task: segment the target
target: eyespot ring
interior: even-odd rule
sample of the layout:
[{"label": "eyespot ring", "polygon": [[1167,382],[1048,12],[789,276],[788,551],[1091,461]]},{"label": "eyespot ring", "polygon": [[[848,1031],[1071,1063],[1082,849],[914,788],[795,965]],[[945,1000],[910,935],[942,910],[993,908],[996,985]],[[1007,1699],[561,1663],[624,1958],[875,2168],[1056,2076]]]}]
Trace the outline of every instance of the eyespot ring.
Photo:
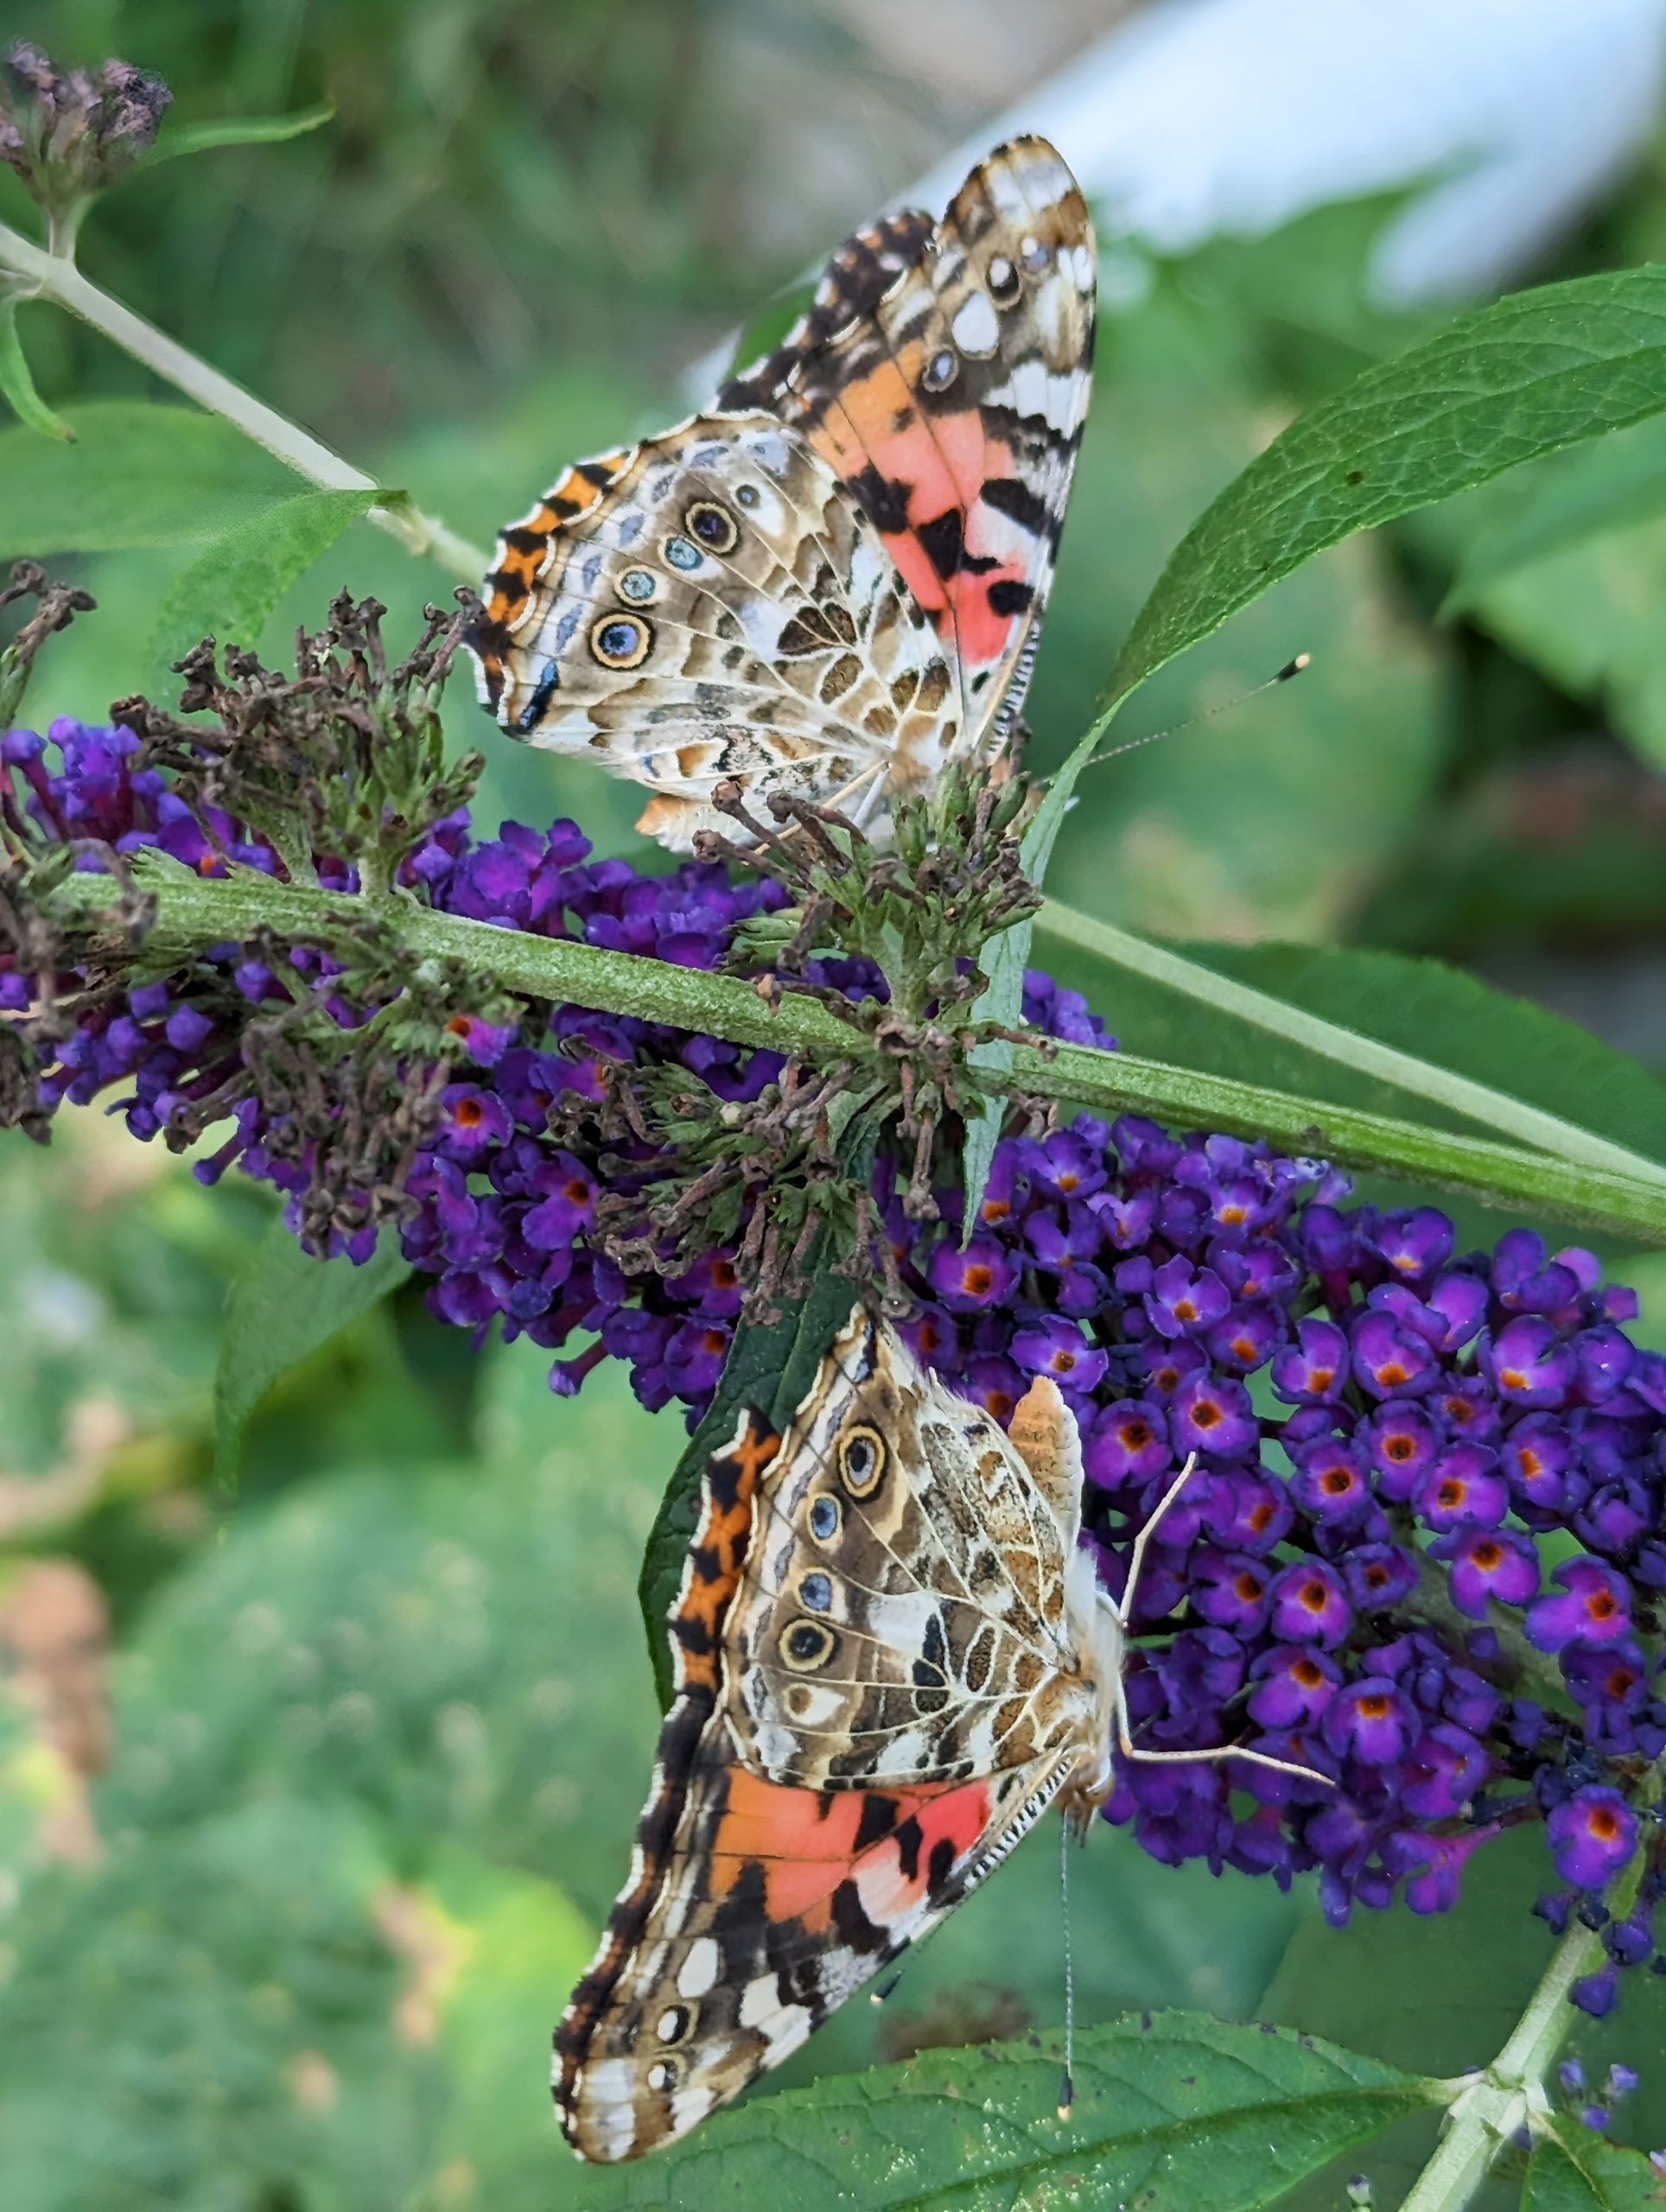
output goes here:
[{"label": "eyespot ring", "polygon": [[837,1496],[823,1491],[811,1501],[807,1517],[811,1534],[817,1541],[823,1543],[834,1541],[841,1533],[843,1522],[843,1506]]},{"label": "eyespot ring", "polygon": [[832,1600],[832,1586],[829,1575],[818,1570],[814,1570],[801,1578],[798,1589],[800,1603],[808,1612],[825,1613],[830,1610]]},{"label": "eyespot ring", "polygon": [[885,1470],[887,1449],[879,1432],[868,1424],[857,1424],[847,1430],[838,1441],[837,1452],[839,1471],[845,1488],[853,1497],[864,1498],[872,1496],[878,1488]]},{"label": "eyespot ring", "polygon": [[944,348],[931,357],[922,372],[920,381],[923,389],[934,395],[948,389],[954,382],[958,373],[959,366],[957,357],[949,348]]},{"label": "eyespot ring", "polygon": [[680,533],[673,533],[664,541],[664,557],[670,565],[686,573],[697,569],[702,565],[703,556],[698,548]]},{"label": "eyespot ring", "polygon": [[737,504],[745,508],[753,509],[758,506],[761,496],[758,487],[751,483],[744,483],[736,488],[735,497]]},{"label": "eyespot ring", "polygon": [[639,666],[648,657],[654,641],[652,626],[640,615],[614,612],[602,615],[592,626],[588,640],[594,658],[605,667],[620,671]]},{"label": "eyespot ring", "polygon": [[991,298],[999,305],[1008,305],[1018,296],[1021,288],[1021,279],[1014,264],[1004,255],[996,255],[990,259],[986,273],[986,283]]},{"label": "eyespot ring", "polygon": [[658,580],[650,570],[639,567],[627,569],[619,578],[617,587],[620,596],[635,605],[645,605],[654,600],[658,589]]},{"label": "eyespot ring", "polygon": [[692,537],[714,552],[722,556],[731,552],[738,543],[740,532],[737,521],[728,507],[715,500],[697,500],[691,503],[684,513],[684,526]]},{"label": "eyespot ring", "polygon": [[783,1663],[793,1673],[804,1674],[815,1671],[825,1665],[837,1649],[838,1636],[827,1623],[800,1616],[789,1624],[778,1639],[778,1649]]}]

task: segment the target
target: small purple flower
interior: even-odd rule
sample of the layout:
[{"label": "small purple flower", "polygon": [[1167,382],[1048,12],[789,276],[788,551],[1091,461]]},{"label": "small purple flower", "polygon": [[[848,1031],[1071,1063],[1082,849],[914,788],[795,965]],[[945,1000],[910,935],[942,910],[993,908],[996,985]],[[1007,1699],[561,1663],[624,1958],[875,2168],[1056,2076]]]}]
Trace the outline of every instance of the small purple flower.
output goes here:
[{"label": "small purple flower", "polygon": [[1390,1401],[1375,1408],[1359,1433],[1378,1477],[1378,1495],[1392,1503],[1408,1500],[1436,1459],[1441,1442],[1441,1433],[1428,1408],[1415,1401]]},{"label": "small purple flower", "polygon": [[1005,1247],[991,1234],[977,1230],[962,1250],[952,1238],[941,1241],[931,1256],[926,1276],[938,1298],[953,1313],[975,1313],[1002,1306],[1009,1298],[1017,1279],[1017,1270]]},{"label": "small purple flower", "polygon": [[1084,1446],[1084,1471],[1089,1479],[1106,1490],[1140,1486],[1172,1468],[1173,1462],[1167,1439],[1167,1418],[1162,1408],[1152,1400],[1122,1400],[1102,1410]]},{"label": "small purple flower", "polygon": [[521,1230],[528,1243],[537,1250],[552,1250],[572,1243],[575,1236],[594,1226],[598,1188],[595,1179],[579,1159],[563,1150],[533,1170],[527,1181],[540,1201],[525,1215]]},{"label": "small purple flower", "polygon": [[703,1401],[715,1390],[728,1348],[730,1332],[720,1323],[714,1320],[690,1320],[674,1332],[665,1348],[663,1360],[666,1376],[675,1395],[686,1402]]},{"label": "small purple flower", "polygon": [[1231,1303],[1228,1291],[1211,1268],[1195,1270],[1185,1258],[1178,1256],[1157,1269],[1143,1303],[1153,1328],[1167,1338],[1199,1337],[1224,1319]]},{"label": "small purple flower", "polygon": [[1550,1810],[1545,1820],[1547,1840],[1559,1875],[1563,1880],[1587,1891],[1599,1889],[1628,1862],[1637,1845],[1637,1818],[1618,1791],[1606,1786],[1582,1788]]},{"label": "small purple flower", "polygon": [[508,1049],[518,1040],[518,1028],[515,1025],[496,1027],[471,1014],[460,1013],[446,1021],[446,1031],[461,1040],[461,1047],[477,1065],[488,1068],[497,1066]]},{"label": "small purple flower", "polygon": [[1350,1440],[1329,1436],[1297,1446],[1294,1453],[1294,1471],[1290,1492],[1297,1506],[1316,1523],[1338,1529],[1359,1522],[1372,1505],[1368,1463],[1363,1448]]},{"label": "small purple flower", "polygon": [[1207,1332],[1205,1340],[1211,1356],[1219,1365],[1236,1374],[1247,1375],[1262,1365],[1283,1337],[1282,1318],[1278,1310],[1264,1304],[1243,1303],[1233,1306],[1223,1319]]},{"label": "small purple flower", "polygon": [[1644,1702],[1647,1691],[1647,1665],[1640,1649],[1630,1637],[1600,1645],[1574,1642],[1561,1648],[1559,1662],[1570,1694],[1582,1709],[1587,1739],[1614,1744],[1617,1749],[1629,1749],[1632,1719]]},{"label": "small purple flower", "polygon": [[1434,1354],[1421,1336],[1400,1325],[1390,1313],[1379,1310],[1367,1310],[1353,1329],[1351,1351],[1353,1372],[1363,1389],[1378,1400],[1421,1395],[1431,1387],[1439,1374]]},{"label": "small purple flower", "polygon": [[1027,1375],[1050,1375],[1064,1387],[1076,1391],[1091,1392],[1098,1386],[1109,1367],[1109,1355],[1103,1350],[1085,1344],[1078,1324],[1066,1319],[1047,1315],[1031,1325],[1015,1330],[1010,1340],[1011,1357]]},{"label": "small purple flower", "polygon": [[1262,1473],[1248,1473],[1237,1467],[1220,1474],[1211,1484],[1201,1524],[1211,1539],[1224,1548],[1263,1556],[1282,1541],[1293,1524],[1294,1514],[1287,1486]]},{"label": "small purple flower", "polygon": [[1323,1738],[1335,1754],[1356,1758],[1362,1765],[1380,1768],[1390,1766],[1401,1758],[1418,1724],[1415,1708],[1396,1685],[1386,1677],[1370,1676],[1340,1689],[1325,1708],[1322,1724]]},{"label": "small purple flower", "polygon": [[1348,1344],[1343,1331],[1332,1323],[1311,1317],[1298,1322],[1295,1342],[1281,1350],[1272,1362],[1271,1380],[1275,1394],[1286,1403],[1309,1404],[1332,1402],[1339,1396],[1348,1377]]},{"label": "small purple flower", "polygon": [[1419,1516],[1436,1535],[1443,1535],[1466,1523],[1494,1529],[1502,1523],[1510,1505],[1508,1487],[1497,1467],[1497,1454],[1489,1449],[1466,1441],[1449,1446],[1439,1457],[1414,1492],[1413,1503]]},{"label": "small purple flower", "polygon": [[1424,1207],[1380,1216],[1369,1242],[1395,1275],[1412,1283],[1437,1273],[1451,1256],[1454,1240],[1453,1226],[1449,1217],[1434,1208]]},{"label": "small purple flower", "polygon": [[1479,1343],[1480,1368],[1505,1404],[1523,1408],[1561,1407],[1577,1371],[1577,1358],[1571,1346],[1561,1341],[1549,1320],[1529,1313],[1512,1320],[1493,1336],[1484,1332]]},{"label": "small purple flower", "polygon": [[1572,1440],[1563,1422],[1547,1413],[1529,1414],[1514,1424],[1504,1441],[1499,1459],[1516,1500],[1554,1514],[1563,1501],[1565,1476],[1575,1456]]},{"label": "small purple flower", "polygon": [[1451,1722],[1440,1721],[1428,1730],[1413,1747],[1399,1794],[1402,1805],[1419,1818],[1439,1821],[1459,1815],[1486,1778],[1490,1763],[1485,1751],[1467,1731]]},{"label": "small purple flower", "polygon": [[1326,1648],[1334,1648],[1345,1640],[1352,1624],[1352,1615],[1340,1575],[1321,1560],[1298,1561],[1281,1570],[1269,1588],[1272,1632],[1281,1639],[1291,1642],[1313,1641]]},{"label": "small purple flower", "polygon": [[1211,1379],[1207,1374],[1197,1374],[1186,1380],[1174,1393],[1170,1414],[1171,1434],[1176,1450],[1183,1455],[1196,1451],[1224,1459],[1250,1451],[1258,1444],[1259,1430],[1246,1387],[1234,1377]]},{"label": "small purple flower", "polygon": [[1536,1595],[1539,1586],[1539,1560],[1530,1541],[1510,1529],[1491,1530],[1472,1525],[1463,1527],[1430,1546],[1430,1556],[1447,1564],[1453,1603],[1472,1618],[1484,1619],[1490,1599],[1514,1605],[1524,1605]]},{"label": "small purple flower", "polygon": [[1599,2018],[1606,2017],[1613,2011],[1618,2001],[1619,1976],[1617,1967],[1610,1966],[1575,1981],[1569,1993],[1570,2001],[1590,2017]]},{"label": "small purple flower", "polygon": [[1192,1555],[1188,1584],[1192,1608],[1204,1621],[1246,1637],[1258,1631],[1267,1618],[1269,1607],[1269,1575],[1264,1563],[1247,1554],[1225,1553],[1212,1546],[1201,1546]]},{"label": "small purple flower", "polygon": [[1262,1727],[1280,1730],[1308,1726],[1318,1719],[1335,1695],[1342,1677],[1337,1663],[1309,1645],[1277,1645],[1254,1659],[1250,1670],[1254,1685],[1248,1700],[1249,1715]]},{"label": "small purple flower", "polygon": [[984,1408],[1003,1427],[1008,1424],[1015,1408],[1027,1389],[1028,1380],[1012,1361],[996,1353],[972,1357],[957,1379],[955,1388],[964,1396]]},{"label": "small purple flower", "polygon": [[1627,1586],[1618,1570],[1588,1558],[1564,1562],[1553,1570],[1552,1580],[1562,1586],[1563,1595],[1542,1597],[1529,1609],[1525,1626],[1529,1641],[1541,1650],[1553,1653],[1575,1639],[1593,1645],[1612,1643],[1629,1637],[1631,1625]]},{"label": "small purple flower", "polygon": [[1404,1547],[1385,1541],[1351,1546],[1339,1559],[1350,1598],[1357,1611],[1366,1614],[1385,1611],[1401,1603],[1416,1586],[1418,1570],[1415,1554]]}]

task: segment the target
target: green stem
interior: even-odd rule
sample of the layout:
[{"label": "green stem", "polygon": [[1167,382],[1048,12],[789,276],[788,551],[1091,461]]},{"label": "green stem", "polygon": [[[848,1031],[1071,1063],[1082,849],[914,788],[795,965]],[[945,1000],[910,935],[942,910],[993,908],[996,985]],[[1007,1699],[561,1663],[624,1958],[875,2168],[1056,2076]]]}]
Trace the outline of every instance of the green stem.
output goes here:
[{"label": "green stem", "polygon": [[[11,228],[0,223],[0,269],[28,282],[27,296],[46,299],[77,315],[204,408],[225,418],[296,472],[324,489],[378,492],[377,482],[86,278],[67,256],[48,252]],[[416,554],[430,556],[461,579],[477,583],[490,566],[490,556],[416,507],[404,493],[388,493],[370,511],[368,518]]]},{"label": "green stem", "polygon": [[[1051,1043],[1013,1047],[1011,1080],[1022,1090],[1103,1111],[1150,1114],[1205,1128],[1286,1141],[1300,1153],[1600,1228],[1632,1242],[1666,1246],[1666,1190],[1601,1169],[1123,1054]],[[787,991],[772,1004],[743,980],[569,941],[523,933],[434,911],[403,896],[362,903],[398,931],[414,960],[449,957],[527,997],[592,1007],[821,1062],[875,1051],[867,1034],[817,1000]],[[149,852],[135,858],[135,874],[157,900],[157,919],[147,950],[184,960],[219,942],[245,940],[262,925],[294,942],[317,941],[353,910],[350,897],[279,882],[250,869],[209,880]],[[111,901],[109,878],[76,874],[52,894],[60,913],[86,918]],[[1005,1089],[998,1070],[967,1071],[993,1096]]]},{"label": "green stem", "polygon": [[1599,1136],[1509,1095],[1327,1020],[1101,920],[1048,899],[1036,918],[1037,932],[1092,954],[1364,1074],[1427,1098],[1498,1133],[1573,1160],[1666,1185],[1666,1166]]},{"label": "green stem", "polygon": [[[1461,2212],[1484,2181],[1500,2151],[1524,2124],[1531,2127],[1546,2108],[1545,2078],[1578,2015],[1567,1999],[1575,1982],[1600,1966],[1604,1955],[1600,1935],[1575,1920],[1557,1945],[1548,1967],[1504,2045],[1488,2069],[1466,2085],[1450,2107],[1445,2132],[1434,2156],[1400,2207],[1402,2212]],[[1614,1917],[1625,1917],[1635,1902],[1649,1852],[1646,1840],[1612,1884],[1605,1901]],[[1637,1796],[1645,1807],[1656,1802],[1666,1781],[1666,1762],[1656,1762]]]}]

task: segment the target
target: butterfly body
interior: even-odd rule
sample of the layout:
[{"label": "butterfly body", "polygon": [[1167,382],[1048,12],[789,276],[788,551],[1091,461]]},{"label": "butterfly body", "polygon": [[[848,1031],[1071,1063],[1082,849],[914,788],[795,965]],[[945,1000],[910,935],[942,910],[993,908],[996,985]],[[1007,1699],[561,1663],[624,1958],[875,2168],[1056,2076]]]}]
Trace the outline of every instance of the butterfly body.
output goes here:
[{"label": "butterfly body", "polygon": [[832,258],[804,318],[765,359],[724,384],[713,410],[654,439],[575,465],[530,513],[504,532],[474,639],[481,698],[512,736],[588,757],[655,792],[639,826],[682,850],[703,826],[734,827],[712,806],[719,783],[836,804],[880,833],[895,798],[929,788],[945,761],[989,766],[1008,741],[1028,678],[1090,389],[1095,255],[1087,209],[1067,168],[1043,140],[1019,139],[980,163],[940,221],[906,213],[860,232]]},{"label": "butterfly body", "polygon": [[678,1678],[626,1890],[557,2033],[555,2086],[563,2130],[584,2158],[618,2160],[673,2139],[798,2047],[828,2013],[963,1900],[1054,1801],[1079,1825],[1109,1793],[1122,1649],[1121,1621],[1076,1543],[1081,1466],[1074,1423],[1052,1382],[1039,1379],[1016,1412],[1011,1435],[921,1370],[899,1337],[858,1311],[836,1341],[784,1438],[751,1413],[709,1465],[701,1514],[671,1625]]}]

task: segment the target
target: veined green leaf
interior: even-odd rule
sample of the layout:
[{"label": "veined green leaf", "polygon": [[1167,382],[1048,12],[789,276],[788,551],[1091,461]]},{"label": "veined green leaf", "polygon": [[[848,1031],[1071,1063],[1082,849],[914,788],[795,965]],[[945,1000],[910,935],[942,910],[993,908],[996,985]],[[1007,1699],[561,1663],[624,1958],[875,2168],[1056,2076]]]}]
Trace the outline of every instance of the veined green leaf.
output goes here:
[{"label": "veined green leaf", "polygon": [[308,492],[286,499],[217,539],[174,581],[162,604],[149,652],[154,686],[165,691],[171,666],[207,635],[245,645],[254,645],[270,613],[288,589],[380,495],[376,490]]},{"label": "veined green leaf", "polygon": [[1345,388],[1303,413],[1214,502],[1177,548],[1125,642],[1108,688],[1110,699],[1124,698],[1141,681],[1307,559],[1344,537],[1466,490],[1529,460],[1639,421],[1666,408],[1666,267],[1650,265],[1556,283],[1515,295],[1459,321],[1438,336],[1364,372]]},{"label": "veined green leaf", "polygon": [[1666,423],[1651,420],[1566,454],[1525,474],[1496,518],[1484,524],[1467,548],[1440,612],[1447,618],[1473,607],[1504,578],[1593,537],[1627,530],[1666,512]]},{"label": "veined green leaf", "polygon": [[925,2052],[907,2064],[824,2078],[810,2088],[765,2095],[709,2120],[683,2145],[638,2165],[594,2171],[572,2192],[575,2205],[695,2212],[753,2204],[851,2205],[881,2212],[1034,2212],[1065,2203],[1138,2206],[1141,2212],[1254,2212],[1397,2119],[1446,2101],[1444,2086],[1282,2029],[1224,2024],[1197,2014],[1170,2012],[1117,2022],[1076,2038],[1073,2107],[1064,2120],[1056,2115],[1061,2055],[1056,2040]]},{"label": "veined green leaf", "polygon": [[283,142],[312,131],[332,120],[336,111],[334,102],[327,99],[308,108],[283,117],[230,118],[167,129],[143,158],[142,166],[149,168],[172,159],[220,147]]},{"label": "veined green leaf", "polygon": [[[1650,265],[1540,288],[1513,296],[1457,321],[1437,336],[1364,372],[1340,391],[1305,411],[1221,493],[1175,550],[1135,621],[1110,676],[1104,710],[1052,779],[1023,839],[1026,873],[1040,883],[1077,781],[1123,702],[1141,682],[1318,552],[1351,535],[1475,486],[1510,468],[1666,410],[1666,269]],[[978,1009],[987,1019],[1016,1020],[1033,925],[1027,919],[1007,933],[1011,945]],[[969,1205],[981,1198],[982,1182],[968,1184]]]},{"label": "veined green leaf", "polygon": [[227,421],[194,408],[130,400],[76,401],[62,410],[74,443],[49,442],[22,427],[0,429],[0,555],[108,551],[211,537],[293,493],[294,474]]},{"label": "veined green leaf", "polygon": [[24,427],[33,433],[60,442],[73,442],[73,433],[69,425],[48,407],[37,391],[16,327],[17,299],[11,297],[0,298],[0,396],[8,403]]},{"label": "veined green leaf", "polygon": [[[1091,995],[1134,1047],[1205,1067],[1217,1059],[1208,1032],[1223,1014],[1234,1020],[1233,1072],[1258,1074],[1237,1023],[1476,1123],[1491,1134],[1523,1142],[1584,1164],[1666,1184],[1666,1088],[1632,1060],[1571,1023],[1437,962],[1379,951],[1272,945],[1199,947],[1201,962],[1049,901],[1037,921],[1040,931],[1094,963],[1098,986]],[[1119,987],[1130,973],[1189,1002],[1149,1044],[1117,1011]],[[1293,1072],[1288,1057],[1265,1070],[1265,1080],[1288,1083]],[[1315,1069],[1314,1088],[1336,1092],[1334,1076]]]},{"label": "veined green leaf", "polygon": [[735,1331],[713,1401],[671,1474],[645,1549],[638,1592],[662,1710],[671,1701],[671,1669],[666,1625],[696,1523],[700,1491],[707,1459],[730,1441],[743,1408],[756,1407],[779,1429],[792,1416],[813,1382],[821,1359],[856,1302],[859,1286],[851,1275],[835,1274],[824,1230],[817,1239],[806,1268],[813,1287],[808,1298],[773,1323],[741,1323]]},{"label": "veined green leaf", "polygon": [[230,1294],[215,1384],[216,1472],[223,1481],[234,1478],[244,1428],[261,1399],[282,1375],[318,1350],[391,1292],[411,1271],[394,1237],[385,1237],[368,1262],[356,1267],[345,1258],[321,1261],[308,1255],[281,1220],[274,1220]]},{"label": "veined green leaf", "polygon": [[1560,2122],[1553,2134],[1539,2138],[1535,2144],[1521,2200],[1522,2212],[1648,2212],[1662,2202],[1662,2176],[1642,2152],[1608,2143],[1588,2130]]}]

